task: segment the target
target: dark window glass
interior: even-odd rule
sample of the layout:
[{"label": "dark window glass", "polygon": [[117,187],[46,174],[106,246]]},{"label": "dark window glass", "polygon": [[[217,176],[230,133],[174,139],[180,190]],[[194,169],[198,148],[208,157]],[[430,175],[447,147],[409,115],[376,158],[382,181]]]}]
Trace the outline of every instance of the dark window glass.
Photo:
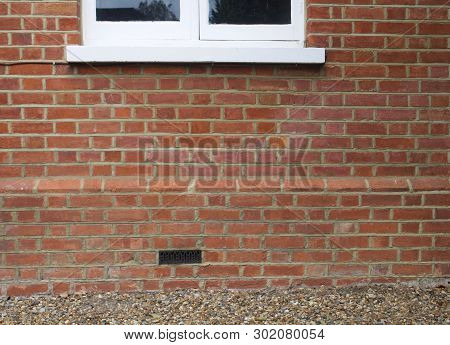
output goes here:
[{"label": "dark window glass", "polygon": [[266,24],[280,25],[281,24],[291,24],[291,0],[209,0],[210,6],[210,24],[239,24],[243,25]]},{"label": "dark window glass", "polygon": [[126,21],[180,21],[180,0],[96,0],[96,17],[97,21],[107,21],[111,22]]}]

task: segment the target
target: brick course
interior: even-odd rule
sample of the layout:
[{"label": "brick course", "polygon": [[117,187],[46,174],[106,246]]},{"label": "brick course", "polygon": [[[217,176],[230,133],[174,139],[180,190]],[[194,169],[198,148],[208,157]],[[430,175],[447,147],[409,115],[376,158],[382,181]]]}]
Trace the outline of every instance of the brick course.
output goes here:
[{"label": "brick course", "polygon": [[[88,291],[143,290],[186,288],[248,288],[331,285],[416,281],[426,278],[436,282],[449,276],[450,193],[448,156],[449,142],[449,6],[446,0],[409,0],[401,2],[386,0],[307,0],[307,47],[327,47],[327,61],[325,65],[121,64],[93,65],[64,63],[65,45],[81,43],[78,1],[61,0],[57,1],[1,1],[0,12],[0,295]],[[140,139],[157,138],[171,148],[175,142],[231,142],[255,137],[285,146],[287,138],[302,138],[302,156],[296,158],[307,178],[249,182],[232,179],[234,169],[227,165],[233,158],[225,154],[215,157],[216,163],[226,169],[214,186],[199,179],[183,182],[140,184],[137,177]],[[189,266],[157,266],[156,249],[203,248],[204,264]],[[170,167],[163,167],[165,175],[173,173]],[[175,159],[183,163],[183,151]],[[240,159],[254,160],[251,154]]]}]

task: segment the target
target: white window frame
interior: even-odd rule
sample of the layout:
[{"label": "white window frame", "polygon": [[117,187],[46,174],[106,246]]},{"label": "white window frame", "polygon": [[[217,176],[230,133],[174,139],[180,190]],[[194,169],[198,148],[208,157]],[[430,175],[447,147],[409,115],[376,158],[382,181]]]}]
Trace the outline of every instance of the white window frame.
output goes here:
[{"label": "white window frame", "polygon": [[322,48],[304,48],[305,0],[292,0],[291,13],[292,23],[284,25],[247,25],[209,24],[209,0],[180,0],[180,22],[96,22],[96,0],[81,0],[81,13],[83,45],[66,47],[67,62],[189,62],[264,63],[324,63],[326,51]]},{"label": "white window frame", "polygon": [[193,0],[180,0],[180,21],[166,22],[162,21],[158,22],[150,22],[146,21],[138,22],[104,22],[96,20],[96,0],[82,0],[83,44],[107,46],[120,44],[125,46],[134,45],[140,45],[144,46],[150,44],[155,40],[192,40],[199,36],[199,27],[191,24],[198,21],[198,11],[195,7],[190,5]]},{"label": "white window frame", "polygon": [[200,40],[253,41],[301,41],[304,35],[304,0],[291,0],[291,24],[281,25],[243,25],[221,24],[209,24],[209,15],[210,11],[209,0],[200,0]]}]

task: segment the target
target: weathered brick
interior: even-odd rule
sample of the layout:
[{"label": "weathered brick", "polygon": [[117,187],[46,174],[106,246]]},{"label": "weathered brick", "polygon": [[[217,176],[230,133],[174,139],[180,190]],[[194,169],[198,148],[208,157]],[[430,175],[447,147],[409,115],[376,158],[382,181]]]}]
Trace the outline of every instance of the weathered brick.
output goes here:
[{"label": "weathered brick", "polygon": [[[65,45],[81,44],[81,18],[77,1],[54,1],[0,3],[0,76],[0,181],[0,234],[6,236],[0,243],[4,268],[0,269],[0,290],[9,295],[52,293],[152,290],[186,288],[250,288],[381,283],[448,276],[449,231],[448,124],[449,60],[445,0],[404,0],[401,7],[396,0],[313,0],[307,6],[305,41],[308,47],[325,47],[327,56],[325,64],[276,65],[179,64],[138,64],[72,65],[65,62]],[[201,265],[158,266],[158,249],[191,249],[204,248]],[[143,144],[156,139],[160,148],[182,153],[145,161]],[[204,142],[210,143],[208,160],[201,160],[198,152]],[[249,151],[246,143],[255,139],[259,146]]]}]

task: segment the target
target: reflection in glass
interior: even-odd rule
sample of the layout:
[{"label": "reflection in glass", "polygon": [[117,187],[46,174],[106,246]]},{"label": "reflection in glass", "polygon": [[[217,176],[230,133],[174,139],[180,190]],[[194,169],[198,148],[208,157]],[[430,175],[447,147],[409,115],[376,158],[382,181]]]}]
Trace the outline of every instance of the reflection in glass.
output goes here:
[{"label": "reflection in glass", "polygon": [[180,21],[180,0],[96,0],[96,21],[108,21],[112,22],[125,21]]},{"label": "reflection in glass", "polygon": [[264,24],[291,24],[291,0],[209,0],[210,8],[210,16],[209,20],[211,24],[241,24],[245,25]]}]

